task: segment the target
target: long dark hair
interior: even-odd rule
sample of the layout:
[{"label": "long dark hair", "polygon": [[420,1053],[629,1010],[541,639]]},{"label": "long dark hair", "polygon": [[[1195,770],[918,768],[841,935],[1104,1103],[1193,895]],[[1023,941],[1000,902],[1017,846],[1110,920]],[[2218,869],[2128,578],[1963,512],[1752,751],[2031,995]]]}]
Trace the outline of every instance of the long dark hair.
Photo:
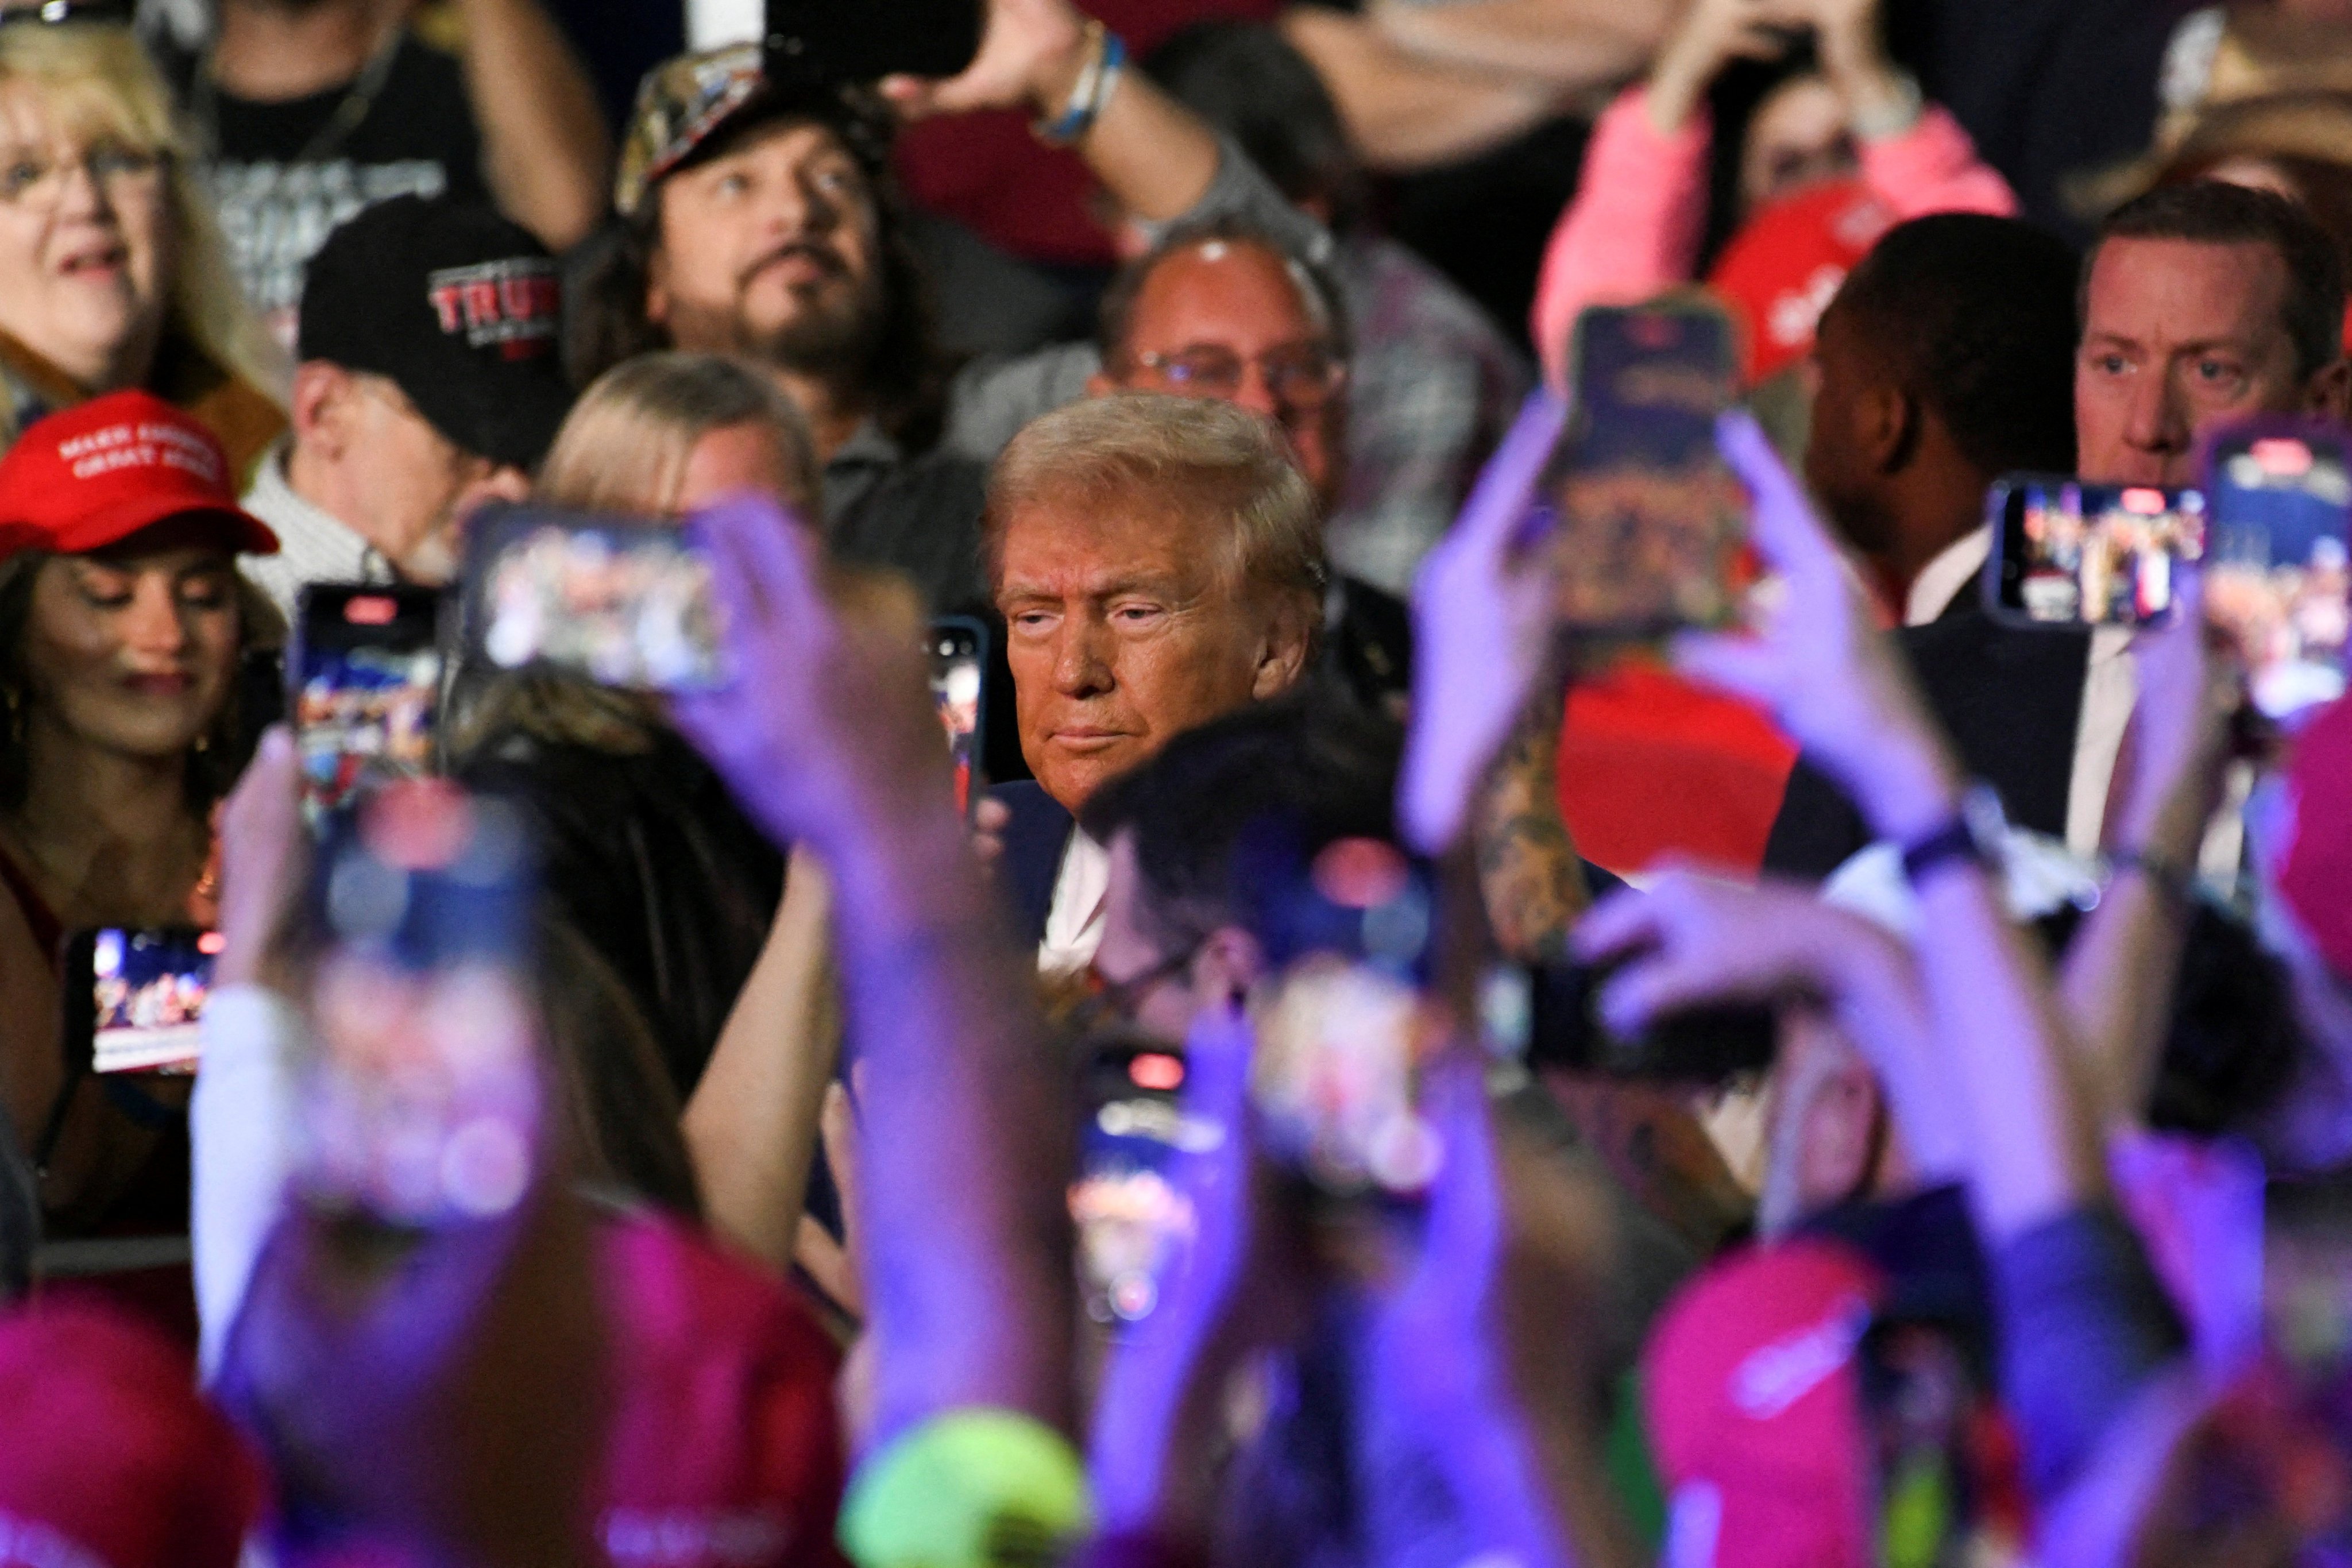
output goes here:
[{"label": "long dark hair", "polygon": [[[925,449],[936,440],[941,425],[947,375],[939,344],[929,278],[912,239],[905,199],[886,161],[873,153],[876,142],[849,110],[819,112],[781,104],[745,115],[678,166],[682,170],[723,154],[752,133],[787,119],[809,120],[836,133],[864,170],[876,216],[883,316],[860,369],[878,422],[888,436],[911,449]],[[566,289],[565,363],[574,384],[584,387],[623,360],[675,346],[667,329],[646,318],[646,304],[653,258],[659,246],[663,183],[656,183],[634,214],[614,219],[574,253]]]},{"label": "long dark hair", "polygon": [[[26,552],[0,564],[0,809],[15,810],[24,804],[29,785],[29,760],[25,743],[23,707],[31,699],[25,654],[35,584],[42,569],[54,556],[43,552]],[[232,788],[250,748],[251,737],[241,700],[240,683],[234,671],[225,685],[221,708],[187,754],[185,778],[187,802],[192,811],[202,816]],[[264,594],[240,574],[232,574],[240,625],[234,665],[240,670],[248,653],[283,645],[284,620]]]}]

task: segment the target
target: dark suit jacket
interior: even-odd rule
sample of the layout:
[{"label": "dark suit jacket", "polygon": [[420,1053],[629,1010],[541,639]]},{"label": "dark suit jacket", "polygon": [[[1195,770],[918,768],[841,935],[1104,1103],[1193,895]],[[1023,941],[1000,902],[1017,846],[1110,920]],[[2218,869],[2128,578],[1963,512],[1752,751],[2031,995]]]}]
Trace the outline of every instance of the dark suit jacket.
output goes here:
[{"label": "dark suit jacket", "polygon": [[[1978,584],[1972,579],[1935,622],[1895,634],[1931,711],[1944,726],[1967,773],[1995,788],[2012,824],[2063,838],[2091,638],[2087,628],[2022,629],[1995,621],[1979,607]],[[1856,809],[1829,777],[1801,759],[1792,774],[1766,847],[1765,870],[1813,880],[1826,876],[1874,837]]]},{"label": "dark suit jacket", "polygon": [[1016,933],[1032,948],[1043,940],[1062,858],[1076,828],[1075,818],[1034,782],[1026,780],[993,787],[990,795],[1006,805],[1012,816],[1003,836],[1003,852],[999,863],[1000,883],[1017,920]]}]

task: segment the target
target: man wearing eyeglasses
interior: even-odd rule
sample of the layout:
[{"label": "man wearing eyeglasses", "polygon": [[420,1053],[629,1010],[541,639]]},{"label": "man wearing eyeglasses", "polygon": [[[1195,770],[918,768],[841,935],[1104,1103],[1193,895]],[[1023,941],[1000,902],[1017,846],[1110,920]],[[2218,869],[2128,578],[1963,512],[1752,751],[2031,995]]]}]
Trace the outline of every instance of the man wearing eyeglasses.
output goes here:
[{"label": "man wearing eyeglasses", "polygon": [[[1013,434],[1002,424],[1015,411],[1038,412],[1080,395],[1143,390],[1232,403],[1268,419],[1281,431],[1326,520],[1329,517],[1346,472],[1346,386],[1350,345],[1336,285],[1316,264],[1303,258],[1291,233],[1230,216],[1175,228],[1113,280],[1101,301],[1097,343],[1048,351],[995,372],[991,381],[971,376],[950,439],[970,451],[994,451]],[[1321,675],[1369,707],[1401,716],[1410,674],[1410,616],[1402,601],[1360,579],[1334,573],[1326,590],[1319,666]]]}]

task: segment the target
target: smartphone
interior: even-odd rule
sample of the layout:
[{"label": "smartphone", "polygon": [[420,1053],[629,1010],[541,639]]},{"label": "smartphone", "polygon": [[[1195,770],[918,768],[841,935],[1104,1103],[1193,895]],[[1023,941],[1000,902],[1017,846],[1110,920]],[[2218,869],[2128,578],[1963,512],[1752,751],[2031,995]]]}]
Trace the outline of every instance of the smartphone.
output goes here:
[{"label": "smartphone", "polygon": [[1604,966],[1559,963],[1528,971],[1526,1060],[1531,1068],[1553,1067],[1621,1077],[1709,1085],[1769,1067],[1778,1047],[1777,1018],[1769,1007],[1733,1005],[1693,1009],[1659,1017],[1638,1037],[1622,1037],[1609,1027],[1598,1012],[1598,995],[1610,976],[1629,959],[1621,958]]},{"label": "smartphone", "polygon": [[987,630],[980,622],[964,617],[944,617],[932,621],[928,632],[931,689],[953,762],[957,810],[968,813],[973,805],[973,788],[984,729],[984,693],[988,658]]},{"label": "smartphone", "polygon": [[1435,1177],[1441,1151],[1423,1110],[1422,1070],[1450,1035],[1445,1019],[1428,995],[1436,901],[1429,870],[1384,840],[1341,839],[1304,857],[1272,826],[1245,840],[1238,855],[1248,859],[1238,885],[1258,888],[1260,945],[1274,973],[1267,1002],[1257,1013],[1250,1089],[1268,1155],[1329,1197],[1398,1199],[1417,1197]]},{"label": "smartphone", "polygon": [[644,690],[698,689],[724,683],[726,670],[709,564],[679,528],[661,522],[528,507],[503,507],[477,514],[469,527],[467,619],[468,646],[491,666],[510,670],[545,665],[579,672],[599,684]]},{"label": "smartphone", "polygon": [[520,1200],[535,1169],[540,1121],[538,1027],[530,979],[534,872],[522,817],[508,804],[437,779],[399,781],[364,795],[354,811],[331,817],[314,883],[313,919],[329,939],[313,992],[318,1052],[307,1086],[299,1186],[311,1202],[398,1228],[425,1229],[502,1214]]},{"label": "smartphone", "polygon": [[1080,1134],[1078,1173],[1067,1194],[1077,1240],[1078,1273],[1086,1310],[1096,1321],[1114,1327],[1140,1323],[1155,1310],[1172,1270],[1180,1267],[1196,1231],[1197,1217],[1176,1169],[1181,1156],[1212,1147],[1223,1130],[1192,1125],[1181,1111],[1180,1092],[1186,1074],[1182,1055],[1156,1041],[1113,1036],[1088,1047],[1081,1086],[1085,1120]]},{"label": "smartphone", "polygon": [[200,1021],[221,939],[213,931],[176,927],[144,929],[104,928],[76,932],[68,938],[64,952],[64,1028],[68,1069],[101,1073],[193,1074],[200,1058]]},{"label": "smartphone", "polygon": [[2338,427],[2314,420],[2267,420],[2232,428],[2219,435],[2208,449],[2205,490],[2209,511],[2203,576],[2206,616],[2233,634],[2246,659],[2253,703],[2273,719],[2286,719],[2345,695],[2347,629],[2352,629],[2352,555],[2347,554],[2347,520],[2352,520],[2352,440]]},{"label": "smartphone", "polygon": [[288,706],[294,717],[307,814],[314,826],[321,814],[345,807],[361,789],[395,778],[425,776],[438,764],[438,706],[444,667],[439,640],[443,597],[437,590],[408,585],[311,584],[299,597],[291,656],[287,664]]},{"label": "smartphone", "polygon": [[1559,567],[1556,623],[1566,632],[1591,637],[1654,637],[1681,627],[1726,626],[1736,620],[1755,572],[1746,543],[1746,498],[1716,448],[1716,420],[1735,400],[1738,367],[1735,328],[1722,308],[1696,297],[1634,307],[1595,307],[1580,314],[1571,342],[1571,416],[1542,483]]},{"label": "smartphone", "polygon": [[2014,473],[1995,483],[1987,501],[1994,544],[1984,579],[1987,608],[1998,619],[2026,626],[2149,626],[2168,621],[2174,605],[2179,564],[2201,560],[2206,543],[2206,498],[2198,489],[2090,484],[2072,477]]},{"label": "smartphone", "polygon": [[870,84],[895,73],[945,79],[961,73],[976,57],[982,37],[982,0],[766,0],[764,46],[765,68],[770,81],[785,93],[825,90],[842,84]]}]

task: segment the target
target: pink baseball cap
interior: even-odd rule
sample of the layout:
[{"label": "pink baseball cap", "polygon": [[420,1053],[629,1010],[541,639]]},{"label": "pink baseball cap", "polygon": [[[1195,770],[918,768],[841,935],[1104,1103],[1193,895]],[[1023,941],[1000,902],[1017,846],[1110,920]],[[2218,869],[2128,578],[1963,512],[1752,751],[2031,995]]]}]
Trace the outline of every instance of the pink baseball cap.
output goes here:
[{"label": "pink baseball cap", "polygon": [[2297,737],[2284,774],[2292,823],[2286,841],[2274,851],[2273,879],[2275,889],[2336,974],[2352,982],[2352,698],[2336,701],[2310,720]]},{"label": "pink baseball cap", "polygon": [[674,1221],[640,1215],[607,1225],[599,1238],[598,1271],[611,1323],[612,1384],[615,1397],[597,1507],[597,1531],[606,1554],[615,1564],[660,1563],[665,1568],[750,1568],[756,1564],[824,1564],[844,1562],[835,1541],[835,1514],[845,1481],[845,1458],[834,1397],[840,1353],[808,1306],[781,1281],[733,1258]]},{"label": "pink baseball cap", "polygon": [[1838,181],[1805,189],[1760,208],[1725,247],[1707,281],[1727,301],[1745,330],[1745,374],[1751,386],[1811,354],[1820,317],[1853,269],[1896,221],[1896,214],[1861,181]]},{"label": "pink baseball cap", "polygon": [[1653,1446],[1672,1501],[1668,1545],[1662,1560],[1680,1568],[1865,1568],[1873,1562],[1855,1350],[1886,1289],[1883,1275],[1862,1255],[1831,1241],[1799,1239],[1734,1254],[1706,1270],[1668,1307],[1643,1355],[1643,1392]]},{"label": "pink baseball cap", "polygon": [[67,1563],[122,1568],[232,1568],[264,1502],[263,1472],[226,1418],[200,1398],[192,1357],[152,1331],[94,1303],[52,1300],[1,1316],[0,1320],[0,1564]]}]

